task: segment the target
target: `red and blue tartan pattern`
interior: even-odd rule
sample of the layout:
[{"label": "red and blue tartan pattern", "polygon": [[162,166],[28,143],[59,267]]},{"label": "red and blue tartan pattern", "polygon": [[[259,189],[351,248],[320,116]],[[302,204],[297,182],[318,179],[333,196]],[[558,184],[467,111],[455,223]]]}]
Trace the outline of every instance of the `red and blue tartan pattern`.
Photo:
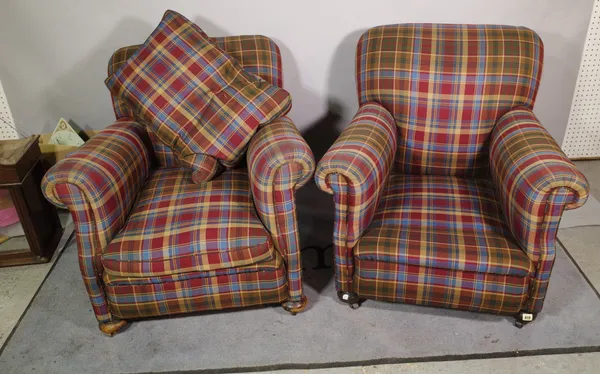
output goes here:
[{"label": "red and blue tartan pattern", "polygon": [[511,231],[523,250],[535,264],[536,272],[531,282],[527,304],[523,309],[529,312],[538,313],[542,308],[555,258],[556,237],[560,220],[564,209],[574,209],[584,204],[589,195],[589,184],[585,177],[564,154],[551,136],[529,109],[516,107],[500,119],[492,134],[490,145],[490,169],[498,198]]},{"label": "red and blue tartan pattern", "polygon": [[300,248],[296,214],[295,191],[309,181],[313,174],[315,166],[314,157],[308,145],[290,119],[283,117],[260,128],[250,142],[247,155],[247,159],[251,189],[258,215],[273,238],[276,248],[282,255],[286,263],[289,294],[289,301],[299,301],[303,295],[302,288]]},{"label": "red and blue tartan pattern", "polygon": [[102,278],[105,285],[136,285],[156,283],[165,283],[198,278],[202,278],[253,272],[270,271],[276,271],[281,268],[285,268],[283,260],[279,252],[274,251],[271,258],[263,261],[235,268],[227,268],[207,271],[197,272],[176,273],[167,275],[157,276],[136,276],[132,277],[112,274],[109,272],[104,272]]},{"label": "red and blue tartan pattern", "polygon": [[149,173],[151,163],[150,154],[147,149],[149,143],[146,131],[142,125],[128,119],[122,119],[98,133],[82,146],[70,153],[68,157],[55,165],[48,171],[42,182],[42,189],[47,199],[57,206],[71,208],[64,203],[64,198],[68,195],[64,187],[68,184],[78,188],[92,211],[90,214],[95,222],[95,230],[85,234],[96,234],[99,248],[104,248],[112,238],[122,227],[133,204]]},{"label": "red and blue tartan pattern", "polygon": [[514,240],[503,218],[500,206],[496,201],[494,187],[490,181],[482,179],[469,179],[447,176],[393,175],[382,195],[380,204],[371,224],[354,248],[354,256],[359,260],[387,262],[459,271],[528,277],[534,273],[533,263]]},{"label": "red and blue tartan pattern", "polygon": [[574,209],[584,204],[588,197],[589,185],[585,177],[564,154],[555,141],[530,110],[525,108],[515,108],[500,119],[492,134],[490,142],[490,169],[493,182],[496,188],[496,193],[509,227],[517,241],[533,262],[537,262],[541,254],[541,249],[547,245],[547,237],[542,234],[547,229],[545,219],[550,204],[549,199],[551,192],[557,189],[564,189],[571,194],[565,201],[565,209]]},{"label": "red and blue tartan pattern", "polygon": [[331,187],[334,192],[334,231],[333,240],[334,262],[334,271],[336,283],[336,287],[337,291],[352,292],[352,278],[354,270],[354,264],[353,247],[347,244],[347,237],[350,206],[348,202],[349,198],[349,187],[343,175],[337,173],[333,173],[327,177],[327,182]]},{"label": "red and blue tartan pattern", "polygon": [[369,103],[360,107],[350,126],[346,128],[318,164],[315,176],[316,183],[320,189],[334,195],[336,224],[334,235],[336,278],[338,289],[346,287],[352,281],[350,250],[357,242],[372,220],[382,192],[391,172],[396,146],[396,126],[393,118],[387,110],[377,103]]},{"label": "red and blue tartan pattern", "polygon": [[522,27],[491,25],[411,24],[381,26],[370,29],[362,35],[357,47],[356,74],[359,104],[375,101],[382,104],[396,118],[398,129],[397,166],[403,173],[414,174],[475,176],[487,173],[487,141],[497,120],[515,106],[533,107],[542,71],[543,47],[541,40],[535,31]]},{"label": "red and blue tartan pattern", "polygon": [[[531,112],[539,84],[543,55],[542,42],[533,31],[521,27],[499,26],[413,24],[376,27],[366,32],[357,46],[357,86],[360,104],[376,101],[392,113],[398,128],[397,171],[379,191],[381,202],[372,220],[367,230],[358,232],[358,245],[347,238],[353,229],[352,214],[363,202],[351,200],[351,185],[344,173],[331,174],[318,186],[333,194],[336,208],[334,239],[337,289],[375,299],[498,313],[541,312],[555,258],[556,233],[563,210],[580,206],[587,198],[589,188],[586,180],[567,158]],[[347,147],[345,161],[340,161],[340,169],[357,170],[364,164],[362,154]]]},{"label": "red and blue tartan pattern", "polygon": [[465,271],[378,261],[371,261],[357,258],[353,284],[355,292],[363,297],[385,301],[467,310],[480,312],[509,314],[520,312],[527,299],[529,278],[519,276]]},{"label": "red and blue tartan pattern", "polygon": [[320,161],[315,174],[315,180],[320,189],[329,193],[337,193],[338,183],[334,184],[330,182],[331,175],[338,174],[348,190],[348,231],[346,235],[346,245],[353,247],[371,221],[377,207],[381,193],[391,172],[396,145],[397,135],[394,121],[389,112],[379,104],[369,103],[360,107],[350,124],[342,133]]},{"label": "red and blue tartan pattern", "polygon": [[104,279],[106,293],[113,315],[119,318],[139,318],[201,311],[254,306],[281,302],[288,298],[285,267],[280,256],[276,252],[271,260],[246,267],[234,268],[205,272],[197,272],[150,278],[123,278],[105,273]]},{"label": "red and blue tartan pattern", "polygon": [[196,25],[174,11],[167,11],[160,23],[143,45],[111,76],[107,78],[106,84],[110,91],[134,110],[136,118],[140,118],[151,127],[158,138],[172,149],[179,159],[180,164],[195,169],[197,154],[205,154],[216,157],[227,167],[233,167],[242,155],[248,142],[260,124],[267,123],[286,113],[291,105],[291,98],[287,92],[244,70],[239,63],[210,41],[207,35]]},{"label": "red and blue tartan pattern", "polygon": [[123,224],[139,190],[145,181],[151,161],[149,153],[146,149],[147,137],[144,127],[127,119],[123,119],[108,127],[92,138],[84,145],[49,170],[42,183],[42,189],[47,199],[60,207],[68,208],[73,218],[78,246],[78,255],[81,274],[95,314],[99,322],[109,322],[112,317],[105,296],[101,279],[103,267],[100,257],[104,248]]},{"label": "red and blue tartan pattern", "polygon": [[245,266],[272,258],[274,250],[270,236],[256,215],[246,170],[242,169],[228,170],[207,184],[199,185],[191,182],[190,171],[185,168],[155,169],[141,191],[125,225],[106,248],[102,256],[102,261],[106,272],[112,275],[135,277],[158,276],[191,272],[199,272]]},{"label": "red and blue tartan pattern", "polygon": [[110,322],[113,318],[106,298],[102,281],[103,266],[101,260],[102,248],[99,243],[100,242],[93,211],[83,191],[73,183],[63,183],[56,186],[56,191],[52,192],[70,212],[73,220],[75,235],[78,247],[78,261],[81,275],[96,318],[99,323]]},{"label": "red and blue tartan pattern", "polygon": [[[273,85],[283,88],[283,78],[282,63],[280,51],[275,42],[266,36],[256,35],[246,35],[244,36],[233,36],[210,38],[214,43],[238,61],[247,72],[258,76]],[[158,139],[148,127],[156,159],[159,167],[180,167],[177,159],[172,150]],[[141,46],[140,44],[121,48],[114,52],[108,64],[108,77],[115,73]],[[112,102],[116,118],[128,117],[133,118],[134,114],[132,110],[115,96],[111,94]]]},{"label": "red and blue tartan pattern", "polygon": [[[255,150],[248,153],[248,163],[255,176],[249,177],[244,169],[230,170],[216,180],[232,178],[247,192],[235,191],[231,193],[252,204],[247,210],[253,214],[252,225],[257,222],[261,225],[263,234],[267,232],[256,216],[254,204],[262,204],[264,224],[271,224],[267,238],[271,244],[269,256],[256,258],[254,263],[221,269],[154,276],[123,276],[104,268],[102,254],[113,238],[128,221],[131,210],[141,201],[141,188],[147,189],[146,181],[151,173],[149,169],[157,166],[179,167],[174,154],[168,147],[159,147],[160,143],[147,127],[133,120],[133,113],[113,95],[113,102],[118,120],[60,163],[46,175],[42,188],[47,198],[56,205],[69,208],[74,218],[81,272],[97,319],[100,323],[112,321],[116,318],[137,318],[147,316],[274,303],[301,297],[301,272],[294,196],[294,192],[309,180],[314,168],[314,159],[306,143],[288,118],[261,127],[255,141]],[[282,85],[281,60],[278,48],[269,38],[259,36],[217,38],[216,43],[226,49],[250,71],[257,71],[266,80],[278,86]],[[109,65],[109,75],[127,60],[140,46],[133,46],[116,51]],[[228,238],[227,226],[220,223],[222,238]],[[218,203],[223,196],[215,191],[211,204]],[[188,183],[188,187],[210,189],[210,182],[201,186]],[[168,198],[161,201],[174,208],[181,208]],[[270,176],[262,180],[257,173],[266,173]],[[153,224],[150,219],[146,222],[139,221],[141,226]],[[274,211],[275,219],[264,219]],[[209,209],[214,215],[219,204]],[[270,179],[273,184],[261,184]],[[176,217],[181,222],[186,217]],[[237,197],[231,203],[237,205]]]},{"label": "red and blue tartan pattern", "polygon": [[552,269],[555,261],[557,235],[561,217],[566,205],[572,198],[571,191],[563,188],[552,190],[549,195],[547,200],[548,206],[540,234],[542,247],[540,249],[540,255],[537,261],[535,278],[530,279],[530,288],[526,305],[523,307],[524,311],[535,313],[539,313],[542,309],[549,283]]}]

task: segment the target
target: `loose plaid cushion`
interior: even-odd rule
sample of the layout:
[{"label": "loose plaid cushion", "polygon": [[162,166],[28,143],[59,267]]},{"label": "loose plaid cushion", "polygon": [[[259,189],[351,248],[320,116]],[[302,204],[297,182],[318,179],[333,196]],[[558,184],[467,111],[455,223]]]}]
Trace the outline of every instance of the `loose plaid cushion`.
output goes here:
[{"label": "loose plaid cushion", "polygon": [[[247,72],[259,76],[270,84],[283,88],[282,64],[280,50],[274,41],[267,37],[259,35],[246,35],[242,36],[233,36],[210,38],[214,43],[239,62]],[[162,167],[175,167],[180,166],[172,150],[158,139],[150,129],[148,128],[158,165]],[[121,48],[114,52],[108,64],[108,77],[115,73],[142,45],[134,45]],[[134,113],[126,104],[115,96],[111,94],[114,111],[117,119],[125,117],[134,118]]]},{"label": "loose plaid cushion", "polygon": [[386,301],[450,308],[492,313],[514,314],[523,309],[527,299],[529,278],[520,276],[473,272],[387,262],[363,260],[356,259],[353,290],[363,297]]},{"label": "loose plaid cushion", "polygon": [[145,120],[160,140],[173,149],[182,165],[196,169],[196,165],[205,159],[200,155],[205,154],[216,157],[226,166],[231,167],[237,163],[253,133],[260,124],[268,123],[288,111],[292,100],[287,92],[245,71],[238,62],[210,41],[207,35],[197,26],[176,12],[167,11],[159,25],[140,49],[135,52],[122,67],[105,81],[112,93],[132,107],[136,116]]},{"label": "loose plaid cushion", "polygon": [[247,266],[210,271],[185,273],[155,277],[123,277],[105,273],[103,278],[107,296],[113,315],[120,318],[136,318],[219,309],[243,307],[281,302],[288,298],[285,268],[281,256],[275,252],[272,259]]},{"label": "loose plaid cushion", "polygon": [[367,31],[358,42],[356,71],[359,100],[361,104],[373,101],[383,104],[396,119],[398,127],[397,165],[403,173],[467,176],[481,175],[487,173],[487,142],[497,120],[512,108],[518,106],[533,108],[542,70],[543,44],[536,33],[524,27],[491,25],[407,24],[375,27]]},{"label": "loose plaid cushion", "polygon": [[152,277],[198,271],[208,271],[243,266],[271,259],[274,251],[270,236],[256,215],[253,205],[246,171],[241,169],[229,170],[209,183],[198,185],[190,182],[190,170],[183,168],[156,169],[140,193],[124,227],[115,237],[104,251],[102,261],[106,272],[112,275],[136,277]]},{"label": "loose plaid cushion", "polygon": [[354,255],[361,260],[378,261],[445,269],[526,277],[533,273],[533,264],[514,239],[504,221],[500,207],[496,201],[492,184],[488,180],[462,178],[445,176],[395,175],[390,178],[388,186],[383,193],[380,204],[371,224],[354,249]]}]

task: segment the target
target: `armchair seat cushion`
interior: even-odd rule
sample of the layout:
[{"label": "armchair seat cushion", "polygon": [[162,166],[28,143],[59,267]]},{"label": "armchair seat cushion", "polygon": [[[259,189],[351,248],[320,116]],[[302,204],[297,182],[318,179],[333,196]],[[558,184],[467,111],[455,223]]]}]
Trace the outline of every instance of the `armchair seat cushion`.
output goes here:
[{"label": "armchair seat cushion", "polygon": [[483,179],[470,179],[448,176],[392,175],[382,197],[376,213],[372,222],[354,249],[354,254],[358,259],[453,270],[505,275],[528,276],[534,272],[534,265],[513,238],[497,203],[491,182]]},{"label": "armchair seat cushion", "polygon": [[270,236],[257,216],[252,201],[247,172],[243,169],[230,169],[210,182],[202,185],[194,184],[191,179],[192,171],[186,168],[164,168],[155,170],[142,189],[125,225],[103,252],[101,260],[108,275],[127,277],[153,277],[199,271],[211,271],[245,266],[274,259],[274,248]]}]

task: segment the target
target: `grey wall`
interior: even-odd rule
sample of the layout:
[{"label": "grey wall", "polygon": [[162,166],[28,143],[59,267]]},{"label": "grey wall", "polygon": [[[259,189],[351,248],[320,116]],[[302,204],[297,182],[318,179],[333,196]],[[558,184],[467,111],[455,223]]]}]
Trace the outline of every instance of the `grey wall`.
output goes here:
[{"label": "grey wall", "polygon": [[113,117],[108,94],[103,82],[106,72],[106,63],[112,52],[120,46],[142,42],[157,24],[167,6],[182,13],[213,35],[262,34],[273,37],[282,48],[286,87],[293,95],[294,105],[291,115],[301,129],[307,129],[325,115],[330,101],[338,102],[344,117],[339,126],[343,126],[357,108],[353,74],[355,45],[359,35],[367,28],[379,24],[409,22],[499,23],[527,26],[537,31],[545,42],[546,56],[543,79],[535,112],[560,144],[565,130],[593,0],[509,0],[499,1],[465,0],[428,0],[414,1],[380,0],[362,1],[358,0],[250,1],[208,1],[108,0],[100,1],[84,0],[20,1],[0,0],[0,77],[17,123],[28,132],[51,131],[60,117],[70,118],[84,128],[102,128],[112,123]]}]

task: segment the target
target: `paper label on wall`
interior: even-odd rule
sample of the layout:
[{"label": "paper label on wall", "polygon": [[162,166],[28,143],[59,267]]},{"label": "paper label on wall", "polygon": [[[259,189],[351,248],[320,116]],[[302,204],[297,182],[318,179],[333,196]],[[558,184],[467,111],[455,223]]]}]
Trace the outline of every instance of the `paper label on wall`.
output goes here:
[{"label": "paper label on wall", "polygon": [[83,140],[65,119],[61,118],[58,123],[48,142],[49,144],[62,145],[76,146],[80,146],[84,144]]}]

